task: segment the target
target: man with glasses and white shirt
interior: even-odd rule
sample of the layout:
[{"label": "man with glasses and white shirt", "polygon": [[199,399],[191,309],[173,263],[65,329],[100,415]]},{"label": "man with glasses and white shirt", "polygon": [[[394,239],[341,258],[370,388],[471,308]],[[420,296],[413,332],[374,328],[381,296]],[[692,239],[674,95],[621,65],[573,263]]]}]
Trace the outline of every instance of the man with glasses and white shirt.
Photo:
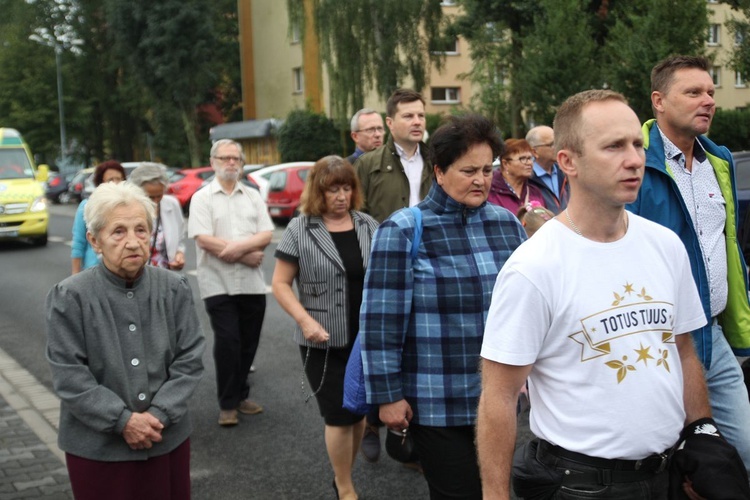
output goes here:
[{"label": "man with glasses and white shirt", "polygon": [[351,120],[351,135],[356,147],[354,153],[346,158],[349,163],[353,165],[360,156],[377,148],[382,146],[385,134],[385,130],[383,120],[378,112],[369,108],[363,108],[355,113]]},{"label": "man with glasses and white shirt", "polygon": [[259,193],[238,182],[244,162],[242,148],[237,142],[225,139],[214,142],[210,154],[210,163],[217,175],[209,185],[195,193],[192,199],[188,228],[189,236],[196,240],[198,281],[200,290],[214,333],[214,355],[220,411],[218,423],[222,426],[232,426],[238,423],[238,412],[250,415],[262,412],[263,407],[248,399],[249,389],[247,378],[258,346],[266,305],[266,285],[261,266],[265,247],[270,243],[274,226]]},{"label": "man with glasses and white shirt", "polygon": [[533,171],[529,181],[540,189],[544,197],[546,207],[556,214],[566,208],[569,195],[569,187],[566,176],[556,164],[556,155],[554,147],[554,130],[548,126],[537,126],[530,129],[525,137],[531,148],[534,159],[533,164]]},{"label": "man with glasses and white shirt", "polygon": [[424,100],[418,92],[408,89],[398,89],[389,98],[386,105],[386,122],[391,134],[385,144],[359,158],[356,162],[355,167],[363,189],[365,204],[361,210],[381,222],[398,209],[415,205],[425,197],[432,183],[432,170],[426,147],[422,141],[425,131],[425,119]]}]

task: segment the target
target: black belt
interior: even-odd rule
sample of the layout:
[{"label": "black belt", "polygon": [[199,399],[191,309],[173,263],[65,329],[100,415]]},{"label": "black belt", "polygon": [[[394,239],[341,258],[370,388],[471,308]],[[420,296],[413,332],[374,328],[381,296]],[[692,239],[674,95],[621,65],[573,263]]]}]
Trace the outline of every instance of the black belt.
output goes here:
[{"label": "black belt", "polygon": [[542,463],[548,466],[559,466],[554,459],[559,458],[597,469],[596,471],[566,471],[563,483],[592,483],[606,485],[615,483],[634,482],[648,479],[666,470],[671,456],[671,450],[658,454],[651,455],[643,459],[637,460],[605,459],[570,451],[540,439],[536,458]]}]

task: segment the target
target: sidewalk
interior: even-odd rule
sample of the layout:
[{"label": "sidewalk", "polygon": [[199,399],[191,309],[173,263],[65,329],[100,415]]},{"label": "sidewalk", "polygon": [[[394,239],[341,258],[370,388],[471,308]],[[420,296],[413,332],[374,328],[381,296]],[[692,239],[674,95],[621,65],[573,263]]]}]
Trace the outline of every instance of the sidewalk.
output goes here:
[{"label": "sidewalk", "polygon": [[0,500],[43,498],[48,499],[73,499],[64,461],[64,455],[56,445],[59,402],[56,397],[0,348]]}]

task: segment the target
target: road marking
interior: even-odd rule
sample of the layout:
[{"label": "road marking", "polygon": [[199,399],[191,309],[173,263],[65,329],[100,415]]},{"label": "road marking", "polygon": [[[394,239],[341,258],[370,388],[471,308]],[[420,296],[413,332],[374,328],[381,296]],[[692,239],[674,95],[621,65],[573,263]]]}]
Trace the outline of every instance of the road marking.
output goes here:
[{"label": "road marking", "polygon": [[11,357],[0,348],[0,394],[50,450],[61,462],[65,463],[64,452],[57,446],[57,434],[59,422],[59,398],[46,388],[30,373],[22,367]]}]

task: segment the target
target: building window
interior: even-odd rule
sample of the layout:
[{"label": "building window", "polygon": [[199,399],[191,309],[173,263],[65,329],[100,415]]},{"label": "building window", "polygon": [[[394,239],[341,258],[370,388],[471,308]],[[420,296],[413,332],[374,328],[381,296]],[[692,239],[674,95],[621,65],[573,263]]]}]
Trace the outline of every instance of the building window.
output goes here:
[{"label": "building window", "polygon": [[746,84],[743,76],[741,72],[737,71],[736,73],[735,71],[735,87],[740,88],[745,88]]},{"label": "building window", "polygon": [[304,75],[301,67],[297,67],[292,69],[293,73],[293,93],[298,94],[302,94],[304,87]]},{"label": "building window", "polygon": [[735,32],[734,37],[734,46],[737,47],[742,45],[743,39],[743,34],[739,32]]},{"label": "building window", "polygon": [[458,42],[458,38],[451,39],[446,39],[433,42],[430,47],[430,52],[437,54],[457,55],[459,52]]},{"label": "building window", "polygon": [[301,39],[300,30],[299,24],[295,23],[293,23],[291,27],[291,43],[294,44],[300,43]]},{"label": "building window", "polygon": [[721,68],[719,67],[714,67],[710,68],[709,73],[711,76],[715,87],[720,87],[721,85]]},{"label": "building window", "polygon": [[460,88],[456,87],[433,87],[431,90],[431,102],[437,104],[456,104],[460,103]]},{"label": "building window", "polygon": [[456,5],[456,0],[441,0],[440,5],[443,6],[452,6]]},{"label": "building window", "polygon": [[720,45],[720,24],[711,24],[709,28],[708,45]]},{"label": "building window", "polygon": [[709,0],[706,2],[710,4],[714,3],[718,3],[718,0]]}]

